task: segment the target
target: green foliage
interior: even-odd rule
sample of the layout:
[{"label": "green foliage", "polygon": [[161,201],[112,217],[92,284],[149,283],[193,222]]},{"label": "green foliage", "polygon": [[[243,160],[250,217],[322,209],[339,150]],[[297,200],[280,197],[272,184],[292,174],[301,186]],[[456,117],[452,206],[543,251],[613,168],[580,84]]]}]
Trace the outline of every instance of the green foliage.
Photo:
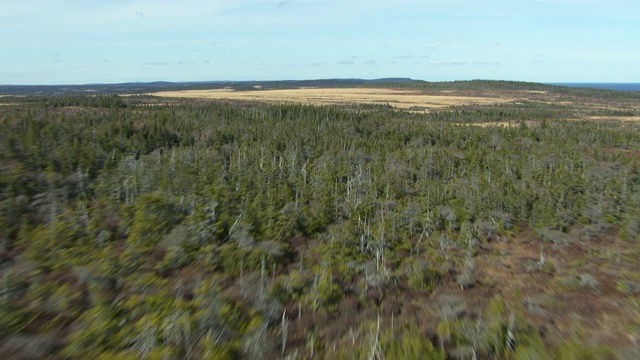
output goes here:
[{"label": "green foliage", "polygon": [[409,326],[406,328],[392,331],[388,330],[384,332],[380,341],[380,346],[385,359],[417,359],[444,360],[446,357],[443,351],[435,349],[429,338],[424,338],[414,326]]},{"label": "green foliage", "polygon": [[555,353],[555,358],[561,360],[569,360],[586,359],[590,360],[605,359],[615,359],[616,357],[613,351],[603,346],[587,346],[577,343],[574,341],[570,341],[560,346]]},{"label": "green foliage", "polygon": [[315,311],[321,310],[330,312],[336,310],[338,304],[342,297],[342,291],[335,281],[333,274],[328,269],[324,268],[314,273],[312,278],[310,288],[302,299],[303,302],[311,309]]},{"label": "green foliage", "polygon": [[409,265],[409,274],[407,280],[407,284],[411,290],[419,290],[427,292],[431,292],[435,287],[440,280],[442,276],[438,270],[431,267],[425,262],[418,262],[417,264],[413,264]]},{"label": "green foliage", "polygon": [[77,320],[76,323],[77,328],[73,331],[68,340],[67,344],[63,350],[64,355],[70,357],[98,357],[106,350],[115,348],[118,344],[121,336],[119,323],[122,321],[113,307],[107,306],[96,306],[84,312]]},{"label": "green foliage", "polygon": [[[78,214],[70,210],[56,217],[51,223],[41,225],[30,231],[23,233],[21,239],[19,239],[20,243],[30,245],[25,252],[25,256],[29,259],[48,269],[66,268],[70,265],[85,264],[92,259],[86,256],[95,245],[94,240],[87,236],[87,230]],[[66,262],[59,261],[61,256],[66,259]]]},{"label": "green foliage", "polygon": [[178,207],[159,194],[145,194],[138,199],[134,210],[134,217],[129,236],[127,241],[129,245],[146,249],[151,249],[160,241],[162,236],[169,232],[174,225],[181,221],[184,214]]},{"label": "green foliage", "polygon": [[41,98],[33,98],[32,101],[41,103],[45,106],[48,106],[56,108],[61,107],[81,107],[104,108],[110,109],[125,108],[126,104],[122,97],[115,95],[76,96],[61,96]]},{"label": "green foliage", "polygon": [[538,333],[527,325],[520,310],[507,308],[503,300],[499,297],[495,297],[491,301],[483,314],[482,318],[475,321],[468,319],[449,320],[445,319],[438,324],[437,331],[441,344],[446,344],[455,348],[470,347],[476,355],[483,357],[491,357],[525,359],[546,358],[550,357]]}]

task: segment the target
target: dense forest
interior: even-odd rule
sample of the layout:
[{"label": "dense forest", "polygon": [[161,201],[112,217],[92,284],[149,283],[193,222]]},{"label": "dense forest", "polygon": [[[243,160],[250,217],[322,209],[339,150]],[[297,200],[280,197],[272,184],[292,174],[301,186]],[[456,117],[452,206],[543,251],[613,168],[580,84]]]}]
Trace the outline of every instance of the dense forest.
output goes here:
[{"label": "dense forest", "polygon": [[[458,358],[543,359],[634,358],[640,333],[640,245],[640,126],[633,123],[577,121],[578,115],[621,116],[639,115],[637,107],[624,110],[586,109],[537,102],[459,108],[423,113],[399,111],[383,106],[326,107],[302,105],[231,104],[181,101],[165,104],[139,98],[111,96],[14,97],[0,108],[0,352],[14,358],[154,359],[315,358],[338,359],[439,359]],[[480,126],[482,122],[508,121],[510,126]]]}]

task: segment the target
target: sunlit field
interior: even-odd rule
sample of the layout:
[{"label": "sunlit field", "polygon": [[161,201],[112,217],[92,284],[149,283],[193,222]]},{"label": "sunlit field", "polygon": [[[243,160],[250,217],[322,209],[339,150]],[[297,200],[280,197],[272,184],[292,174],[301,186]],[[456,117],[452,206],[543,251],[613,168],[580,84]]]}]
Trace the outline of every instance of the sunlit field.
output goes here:
[{"label": "sunlit field", "polygon": [[152,93],[156,96],[179,98],[255,101],[271,103],[290,103],[320,105],[387,104],[400,109],[414,109],[418,108],[431,109],[436,109],[459,105],[485,105],[509,102],[517,99],[511,94],[505,97],[498,94],[488,94],[494,96],[488,96],[479,93],[475,94],[460,95],[450,94],[444,91],[437,94],[430,94],[415,90],[406,90],[375,88],[299,88],[295,89],[238,91],[230,89],[171,91]]}]

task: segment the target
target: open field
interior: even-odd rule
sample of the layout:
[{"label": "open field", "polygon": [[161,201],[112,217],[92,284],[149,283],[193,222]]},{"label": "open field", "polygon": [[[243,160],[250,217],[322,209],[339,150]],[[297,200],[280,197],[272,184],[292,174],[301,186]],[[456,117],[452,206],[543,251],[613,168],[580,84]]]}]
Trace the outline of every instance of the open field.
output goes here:
[{"label": "open field", "polygon": [[[572,93],[568,94],[556,91],[526,90],[486,90],[448,90],[389,88],[343,87],[301,87],[292,89],[238,90],[230,88],[220,89],[168,91],[155,92],[147,94],[169,100],[218,101],[245,102],[275,104],[301,104],[330,106],[381,105],[390,106],[396,109],[421,113],[425,112],[458,109],[500,107],[519,108],[525,111],[529,108],[562,110],[566,112],[565,120],[585,120],[627,122],[639,122],[640,107],[637,102],[626,99],[610,99]],[[518,123],[521,119],[515,117],[506,121],[496,121],[479,120],[485,127],[494,122],[498,125],[506,125],[510,122]]]},{"label": "open field", "polygon": [[[617,116],[619,117],[615,117],[615,121],[622,122],[640,122],[640,116]],[[584,120],[593,121],[612,121],[611,117],[605,116],[588,116],[584,118]]]},{"label": "open field", "polygon": [[532,93],[522,92],[520,97],[514,93],[504,94],[495,92],[491,93],[469,92],[462,94],[450,91],[426,92],[417,90],[370,88],[300,88],[292,89],[238,91],[229,89],[170,91],[153,93],[152,95],[164,97],[202,99],[253,101],[272,103],[295,103],[319,105],[387,104],[396,108],[408,110],[417,109],[439,109],[453,106],[466,105],[486,105],[510,102],[524,98],[531,97]]}]

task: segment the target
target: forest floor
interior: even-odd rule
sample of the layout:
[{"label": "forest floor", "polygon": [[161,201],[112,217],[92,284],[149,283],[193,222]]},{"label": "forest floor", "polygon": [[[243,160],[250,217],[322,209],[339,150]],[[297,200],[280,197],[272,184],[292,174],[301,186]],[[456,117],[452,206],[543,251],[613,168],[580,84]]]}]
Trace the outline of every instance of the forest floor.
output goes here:
[{"label": "forest floor", "polygon": [[549,339],[572,339],[594,343],[606,344],[625,353],[638,347],[638,295],[636,291],[638,267],[637,261],[638,249],[628,243],[618,240],[613,230],[585,241],[577,240],[581,237],[576,234],[565,243],[556,245],[542,245],[533,232],[526,228],[515,237],[490,243],[476,259],[476,265],[482,279],[476,291],[489,290],[500,293],[507,303],[520,303],[528,315],[528,321],[545,329]]}]

